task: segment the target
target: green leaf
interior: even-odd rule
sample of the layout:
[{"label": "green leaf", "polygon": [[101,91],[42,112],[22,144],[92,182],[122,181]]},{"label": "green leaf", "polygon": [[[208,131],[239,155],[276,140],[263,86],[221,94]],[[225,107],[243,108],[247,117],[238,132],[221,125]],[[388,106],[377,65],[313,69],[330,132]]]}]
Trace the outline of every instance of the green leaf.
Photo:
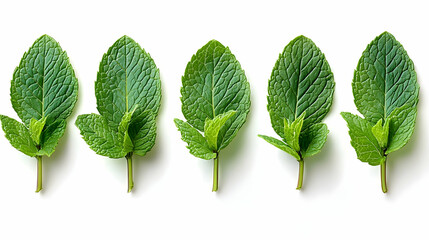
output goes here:
[{"label": "green leaf", "polygon": [[44,35],[36,40],[32,47],[24,55],[19,65],[15,70],[11,84],[11,101],[13,107],[25,125],[29,126],[31,119],[39,120],[46,116],[45,128],[51,126],[54,122],[64,120],[70,116],[77,100],[78,84],[74,71],[70,63],[67,55],[53,38],[47,35]]},{"label": "green leaf", "polygon": [[390,119],[389,136],[388,146],[386,152],[388,154],[397,150],[403,147],[409,140],[414,132],[414,128],[417,115],[417,111],[416,107],[413,107],[409,105],[405,105],[396,109],[390,114],[389,119]]},{"label": "green leaf", "polygon": [[275,138],[263,135],[257,135],[269,143],[278,148],[282,150],[296,158],[297,160],[301,160],[301,159],[298,153],[290,147],[285,143]]},{"label": "green leaf", "polygon": [[290,124],[289,124],[287,119],[285,117],[284,122],[284,139],[287,144],[293,148],[296,152],[300,152],[300,146],[299,139],[305,115],[305,111],[301,116],[296,119]]},{"label": "green leaf", "polygon": [[351,140],[351,144],[354,148],[357,154],[357,158],[363,162],[367,162],[371,165],[378,165],[384,160],[384,156],[381,148],[377,140],[372,133],[372,127],[371,123],[364,119],[356,115],[345,112],[340,113],[347,123],[349,128],[349,133]]},{"label": "green leaf", "polygon": [[204,134],[210,148],[215,151],[219,150],[217,144],[217,140],[219,132],[221,128],[226,122],[229,119],[236,114],[236,111],[231,110],[227,112],[219,115],[218,115],[213,119],[206,119],[204,127]]},{"label": "green leaf", "polygon": [[32,139],[28,130],[23,124],[13,119],[3,115],[0,115],[0,118],[5,135],[13,147],[25,154],[29,156],[33,157],[37,155],[38,150],[35,144]]},{"label": "green leaf", "polygon": [[388,118],[383,126],[383,121],[381,118],[371,129],[374,136],[377,140],[382,149],[386,148],[388,143],[389,129],[389,120]]},{"label": "green leaf", "polygon": [[269,82],[268,91],[268,108],[273,128],[280,137],[285,138],[284,133],[284,119],[286,118],[288,122],[292,122],[299,117],[302,113],[306,112],[306,116],[303,124],[303,130],[307,129],[311,124],[315,124],[321,122],[331,108],[335,82],[330,67],[324,55],[316,45],[309,39],[303,36],[299,36],[293,40],[287,45],[274,66]]},{"label": "green leaf", "polygon": [[95,84],[95,92],[97,100],[97,108],[100,114],[107,120],[110,127],[115,128],[119,125],[125,113],[130,112],[137,105],[139,106],[135,113],[137,113],[135,117],[147,110],[151,110],[156,116],[159,110],[161,95],[161,85],[159,71],[150,55],[143,50],[134,40],[127,36],[123,36],[114,43],[104,55],[100,64],[97,80]]},{"label": "green leaf", "polygon": [[413,63],[400,43],[389,32],[384,32],[373,40],[366,48],[361,57],[354,75],[352,86],[353,87],[354,101],[358,109],[367,120],[375,125],[379,119],[386,120],[396,108],[400,107],[406,104],[413,106],[417,106],[419,87],[417,81],[417,77]]},{"label": "green leaf", "polygon": [[147,110],[143,114],[139,114],[138,118],[133,117],[129,127],[129,131],[130,137],[133,141],[134,149],[133,148],[134,153],[138,155],[143,156],[152,149],[155,143],[156,133],[156,121],[155,116],[152,111]]},{"label": "green leaf", "polygon": [[76,125],[80,130],[81,134],[86,142],[97,154],[113,158],[119,158],[124,157],[128,153],[123,151],[123,142],[120,142],[118,138],[117,131],[110,128],[106,120],[102,116],[95,114],[85,114],[83,115],[79,115],[76,121]]},{"label": "green leaf", "polygon": [[250,88],[245,75],[239,63],[229,49],[215,40],[211,40],[196,53],[187,65],[182,81],[182,86],[181,91],[182,111],[188,123],[200,131],[204,131],[204,127],[206,119],[213,119],[217,116],[231,110],[236,111],[236,114],[228,120],[220,130],[217,139],[217,145],[219,150],[224,148],[230,143],[246,120],[247,115],[250,109]]},{"label": "green leaf", "polygon": [[137,105],[130,111],[132,112],[126,112],[122,118],[118,128],[118,137],[119,141],[123,143],[123,151],[127,153],[132,152],[134,148],[134,146],[128,131],[131,120],[137,106]]},{"label": "green leaf", "polygon": [[216,157],[216,153],[213,152],[210,148],[206,140],[197,129],[194,128],[189,124],[183,121],[178,119],[174,119],[175,124],[178,129],[181,133],[182,139],[184,141],[188,144],[187,147],[190,151],[191,154],[199,158],[203,159],[208,160],[212,159]]},{"label": "green leaf", "polygon": [[329,131],[326,124],[322,123],[318,123],[318,124],[311,125],[308,129],[300,134],[300,138],[301,154],[303,158],[312,156],[320,152],[325,143],[326,142]]},{"label": "green leaf", "polygon": [[55,122],[48,127],[43,130],[41,136],[40,135],[41,140],[41,144],[39,152],[40,155],[47,155],[48,157],[52,155],[59,141],[59,140],[64,134],[66,127],[67,123],[65,120],[61,120]]},{"label": "green leaf", "polygon": [[39,120],[37,120],[33,118],[30,121],[29,129],[32,140],[38,145],[40,144],[40,138],[41,134],[46,122],[46,117],[43,117]]}]

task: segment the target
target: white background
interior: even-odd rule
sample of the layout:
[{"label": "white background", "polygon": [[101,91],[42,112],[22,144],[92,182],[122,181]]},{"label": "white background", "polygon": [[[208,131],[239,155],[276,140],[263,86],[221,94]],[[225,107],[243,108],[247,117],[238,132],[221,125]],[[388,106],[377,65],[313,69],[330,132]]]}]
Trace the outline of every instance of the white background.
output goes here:
[{"label": "white background", "polygon": [[[67,52],[79,80],[79,99],[65,134],[52,157],[44,159],[44,189],[38,194],[34,192],[36,185],[36,160],[16,151],[4,137],[0,138],[0,239],[377,239],[423,239],[428,237],[426,218],[429,214],[429,164],[427,160],[429,108],[427,100],[429,69],[429,52],[428,5],[423,1],[252,1],[201,1],[72,1],[65,3],[58,1],[1,1],[0,9],[0,113],[17,118],[10,104],[9,89],[13,71],[24,53],[40,35],[48,34],[55,38]],[[96,112],[94,85],[101,56],[123,34],[129,35],[151,54],[161,72],[163,99],[158,121],[158,133],[155,148],[144,157],[135,159],[135,188],[131,194],[127,194],[126,160],[116,160],[96,155],[81,138],[74,122],[78,114]],[[415,132],[408,145],[388,157],[388,194],[381,193],[379,168],[360,162],[350,144],[345,122],[339,114],[342,110],[357,113],[353,102],[351,82],[356,64],[367,44],[383,31],[389,31],[401,42],[414,62],[421,87],[418,118]],[[322,152],[306,161],[304,186],[301,191],[295,190],[299,164],[291,157],[258,138],[257,133],[274,136],[266,109],[266,99],[268,79],[278,55],[289,41],[301,34],[311,38],[325,54],[334,74],[336,87],[332,110],[325,120],[330,130],[329,138]],[[182,74],[192,55],[210,39],[216,39],[230,48],[240,62],[250,82],[252,106],[246,123],[232,143],[220,153],[220,191],[211,193],[212,175],[212,161],[201,160],[190,155],[173,123],[175,116],[184,120],[179,99]]]}]

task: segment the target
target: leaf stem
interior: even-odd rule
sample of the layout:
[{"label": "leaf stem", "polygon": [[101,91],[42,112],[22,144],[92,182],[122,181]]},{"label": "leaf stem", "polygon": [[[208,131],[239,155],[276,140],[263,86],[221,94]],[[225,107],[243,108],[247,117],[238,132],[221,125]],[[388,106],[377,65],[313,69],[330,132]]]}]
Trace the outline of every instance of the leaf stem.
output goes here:
[{"label": "leaf stem", "polygon": [[382,161],[380,166],[381,176],[381,184],[383,193],[386,193],[387,191],[386,173],[386,162],[387,156],[386,156],[383,161]]},{"label": "leaf stem", "polygon": [[303,182],[304,168],[304,160],[301,158],[302,159],[298,160],[299,164],[299,172],[297,188],[295,189],[300,190],[302,187]]},{"label": "leaf stem", "polygon": [[37,160],[37,183],[36,192],[40,192],[41,189],[42,191],[42,156],[36,156]]},{"label": "leaf stem", "polygon": [[128,153],[126,156],[127,161],[128,177],[128,194],[132,190],[134,185],[133,178],[133,168],[132,157],[132,153]]},{"label": "leaf stem", "polygon": [[216,152],[216,158],[215,156],[214,161],[213,178],[213,186],[212,191],[215,192],[218,190],[218,183],[219,167],[219,154],[220,153]]}]

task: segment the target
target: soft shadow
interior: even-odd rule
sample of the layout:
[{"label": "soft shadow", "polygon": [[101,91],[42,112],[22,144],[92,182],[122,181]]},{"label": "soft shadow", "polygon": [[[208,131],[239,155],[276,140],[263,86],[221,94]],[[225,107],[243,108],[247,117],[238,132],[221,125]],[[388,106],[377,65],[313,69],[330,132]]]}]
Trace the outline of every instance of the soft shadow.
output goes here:
[{"label": "soft shadow", "polygon": [[424,176],[425,170],[422,166],[427,165],[426,161],[416,149],[419,149],[418,144],[423,143],[425,140],[421,129],[423,120],[418,113],[415,128],[415,130],[409,142],[401,149],[388,155],[387,160],[387,183],[388,191],[385,196],[394,197],[401,196],[407,193],[411,186]]},{"label": "soft shadow", "polygon": [[54,178],[59,177],[65,172],[68,172],[71,165],[68,159],[76,159],[74,154],[71,154],[71,152],[77,152],[75,151],[69,151],[70,145],[69,147],[70,137],[69,129],[71,124],[69,123],[64,134],[60,139],[54,153],[50,157],[44,156],[42,158],[42,184],[43,189],[39,192],[42,196],[47,195],[55,191],[55,187],[61,187],[62,180]]},{"label": "soft shadow", "polygon": [[[238,132],[238,133],[229,145],[219,153],[219,188],[216,195],[229,191],[237,185],[232,181],[237,181],[237,179],[242,179],[241,173],[236,172],[237,168],[234,166],[240,165],[241,172],[250,172],[249,168],[251,165],[248,158],[245,157],[244,151],[246,146],[250,146],[249,139],[256,138],[256,133],[253,137],[252,132],[253,131],[249,131],[249,126],[251,126],[253,122],[253,113],[255,110],[252,104],[251,104],[249,113],[247,117],[246,121]],[[251,94],[251,102],[255,101],[254,100]],[[214,162],[211,162],[212,167]]]},{"label": "soft shadow", "polygon": [[[155,183],[154,177],[158,178],[162,177],[166,169],[165,165],[168,154],[163,154],[168,146],[164,145],[161,137],[164,136],[164,128],[160,128],[160,119],[162,119],[166,116],[166,112],[167,95],[163,87],[163,83],[162,81],[163,77],[160,71],[161,85],[161,98],[160,107],[158,115],[156,119],[157,129],[157,134],[155,144],[151,150],[143,157],[136,155],[133,156],[133,160],[134,164],[133,168],[134,172],[134,186],[132,191],[133,195],[137,196],[145,191],[143,190],[152,187],[148,185]],[[160,150],[163,148],[164,152]]]},{"label": "soft shadow", "polygon": [[323,195],[329,194],[335,190],[339,187],[339,180],[341,176],[341,172],[339,168],[339,164],[334,156],[336,156],[336,152],[334,146],[333,140],[328,135],[328,139],[321,151],[317,154],[306,159],[304,159],[305,166],[304,167],[304,173],[303,186],[300,191],[304,196]]}]

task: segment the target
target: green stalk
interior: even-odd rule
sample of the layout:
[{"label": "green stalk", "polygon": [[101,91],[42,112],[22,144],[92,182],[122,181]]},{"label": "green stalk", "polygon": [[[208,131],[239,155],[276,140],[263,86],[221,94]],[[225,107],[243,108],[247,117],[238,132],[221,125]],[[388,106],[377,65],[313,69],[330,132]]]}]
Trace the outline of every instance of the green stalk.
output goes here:
[{"label": "green stalk", "polygon": [[380,166],[381,174],[381,184],[383,193],[386,193],[387,191],[386,174],[386,163],[387,155],[381,163],[381,168]]},{"label": "green stalk", "polygon": [[134,185],[133,178],[133,172],[132,157],[132,153],[128,153],[126,156],[127,161],[128,177],[128,193],[131,192],[132,189]]},{"label": "green stalk", "polygon": [[212,191],[215,192],[218,190],[218,182],[219,166],[219,153],[216,153],[216,158],[215,156],[214,161],[213,178],[213,186]]},{"label": "green stalk", "polygon": [[40,192],[38,191],[42,190],[42,156],[36,156],[37,160],[37,183],[36,192]]},{"label": "green stalk", "polygon": [[297,188],[295,189],[300,190],[302,187],[303,182],[304,168],[304,161],[301,157],[301,160],[298,160],[299,164],[299,172]]}]

